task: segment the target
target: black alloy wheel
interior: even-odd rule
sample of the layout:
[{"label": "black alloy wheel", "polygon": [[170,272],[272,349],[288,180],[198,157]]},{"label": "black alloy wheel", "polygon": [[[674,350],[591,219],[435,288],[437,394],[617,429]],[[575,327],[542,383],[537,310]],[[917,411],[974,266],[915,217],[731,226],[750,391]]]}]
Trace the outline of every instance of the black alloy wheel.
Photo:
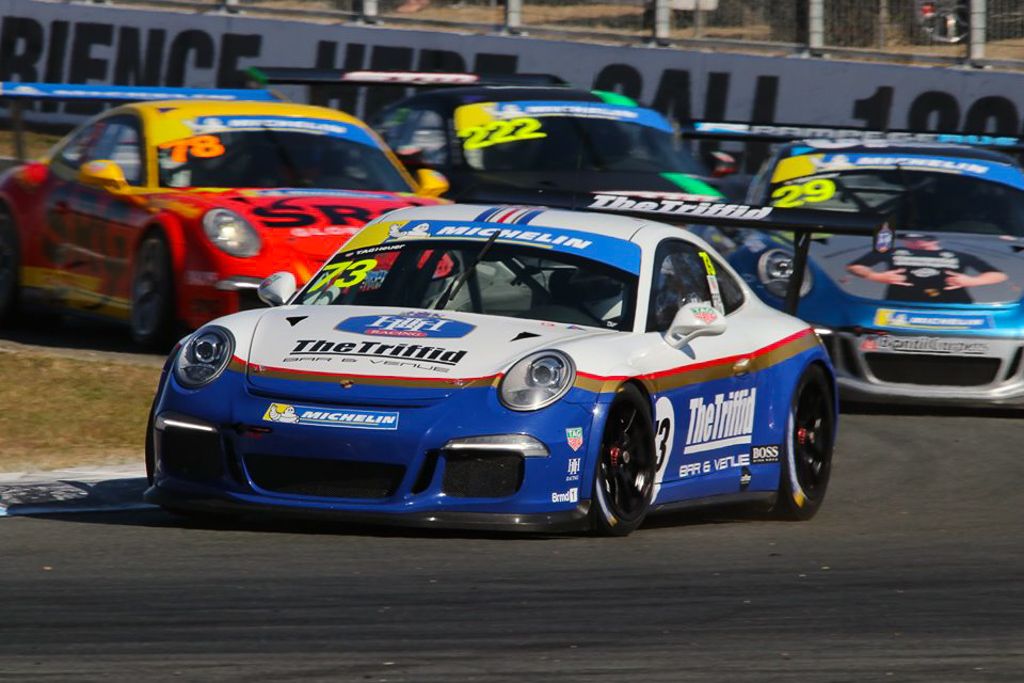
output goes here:
[{"label": "black alloy wheel", "polygon": [[609,408],[595,473],[591,515],[593,529],[601,535],[625,536],[640,526],[649,511],[653,493],[657,462],[651,413],[649,403],[640,390],[631,385],[625,385],[619,391]]},{"label": "black alloy wheel", "polygon": [[173,282],[169,249],[162,235],[155,233],[144,239],[136,255],[131,288],[131,334],[136,343],[150,349],[159,349],[169,343],[174,324],[173,303]]},{"label": "black alloy wheel", "polygon": [[835,418],[833,393],[823,368],[815,364],[806,369],[793,395],[782,468],[776,511],[783,519],[806,520],[814,516],[824,499],[830,478],[835,434]]}]

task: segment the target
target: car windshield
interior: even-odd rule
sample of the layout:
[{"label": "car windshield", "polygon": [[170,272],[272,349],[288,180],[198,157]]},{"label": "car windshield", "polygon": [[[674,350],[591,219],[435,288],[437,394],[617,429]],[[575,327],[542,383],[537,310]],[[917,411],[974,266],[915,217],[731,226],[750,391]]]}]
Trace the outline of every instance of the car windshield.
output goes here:
[{"label": "car windshield", "polygon": [[[443,309],[624,330],[632,329],[636,297],[637,276],[589,259],[544,248],[465,240],[431,240],[411,243],[398,243],[338,253],[314,276],[293,303],[311,305],[368,305],[431,309],[444,302]],[[454,293],[448,291],[459,278],[464,282]]]},{"label": "car windshield", "polygon": [[771,185],[771,204],[780,207],[800,207],[855,212],[870,212],[892,217],[898,228],[944,232],[959,232],[1024,236],[1024,192],[1006,184],[945,172],[928,172],[906,169],[887,169],[823,174],[803,177]]},{"label": "car windshield", "polygon": [[231,131],[200,135],[158,146],[159,182],[162,187],[277,188],[301,187],[305,188],[411,192],[411,187],[379,147],[336,136],[262,128],[257,130]]},{"label": "car windshield", "polygon": [[505,137],[492,134],[485,140],[462,135],[463,152],[468,165],[478,171],[519,172],[564,172],[581,170],[591,172],[682,173],[692,175],[707,175],[705,171],[681,144],[673,133],[648,126],[630,122],[566,116],[551,116],[534,119],[540,127],[528,137],[520,127]]}]

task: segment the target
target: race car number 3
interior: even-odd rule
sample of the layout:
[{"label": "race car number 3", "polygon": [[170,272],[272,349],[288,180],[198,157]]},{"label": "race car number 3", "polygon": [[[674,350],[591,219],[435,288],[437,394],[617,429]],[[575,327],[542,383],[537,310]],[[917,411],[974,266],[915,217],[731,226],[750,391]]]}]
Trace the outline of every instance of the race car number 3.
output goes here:
[{"label": "race car number 3", "polygon": [[816,179],[800,184],[792,184],[779,187],[773,191],[771,196],[773,206],[781,208],[793,208],[801,206],[807,203],[814,203],[827,201],[835,195],[836,189],[834,181],[827,179]]},{"label": "race car number 3", "polygon": [[360,284],[377,265],[377,259],[364,259],[355,261],[343,261],[325,266],[320,278],[308,291],[315,292],[332,283],[339,288],[345,288]]},{"label": "race car number 3", "polygon": [[541,130],[541,123],[538,119],[530,117],[521,117],[505,120],[494,120],[482,125],[471,126],[458,131],[459,137],[465,139],[463,145],[466,150],[479,149],[501,144],[531,139],[546,138],[547,134]]},{"label": "race car number 3", "polygon": [[157,149],[164,150],[170,150],[170,159],[175,162],[184,163],[191,156],[197,158],[211,158],[223,155],[226,151],[220,139],[213,135],[200,135],[192,137],[160,144]]}]

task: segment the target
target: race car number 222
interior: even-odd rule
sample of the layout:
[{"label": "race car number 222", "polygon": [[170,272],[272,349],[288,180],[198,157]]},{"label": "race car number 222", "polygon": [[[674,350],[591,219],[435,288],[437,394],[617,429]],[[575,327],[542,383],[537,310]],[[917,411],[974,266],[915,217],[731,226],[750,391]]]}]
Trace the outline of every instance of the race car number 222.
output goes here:
[{"label": "race car number 222", "polygon": [[471,126],[458,131],[458,136],[465,139],[463,145],[466,150],[480,149],[500,144],[515,142],[523,140],[544,138],[548,135],[541,130],[541,123],[538,119],[530,117],[520,117],[506,120],[494,120],[482,125]]}]

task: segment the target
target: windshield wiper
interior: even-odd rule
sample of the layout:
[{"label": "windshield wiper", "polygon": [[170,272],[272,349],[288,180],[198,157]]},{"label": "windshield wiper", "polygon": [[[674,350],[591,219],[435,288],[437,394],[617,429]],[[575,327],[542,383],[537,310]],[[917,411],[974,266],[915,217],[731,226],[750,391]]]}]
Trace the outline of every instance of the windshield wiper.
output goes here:
[{"label": "windshield wiper", "polygon": [[439,299],[433,308],[436,310],[440,310],[444,309],[448,302],[456,295],[470,275],[481,261],[500,235],[501,229],[497,227],[494,232],[483,245],[474,260],[464,272],[455,280],[449,286]]}]

